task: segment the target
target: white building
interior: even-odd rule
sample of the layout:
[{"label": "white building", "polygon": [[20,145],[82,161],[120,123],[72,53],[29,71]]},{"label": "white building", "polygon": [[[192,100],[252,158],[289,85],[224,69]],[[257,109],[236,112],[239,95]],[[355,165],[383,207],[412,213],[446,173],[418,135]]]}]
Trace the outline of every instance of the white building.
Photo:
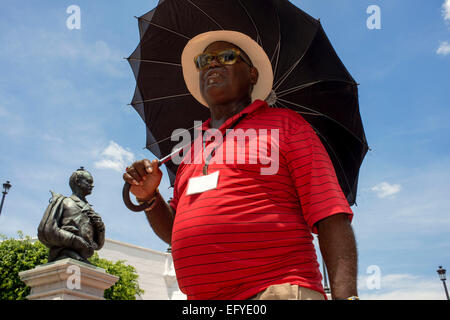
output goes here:
[{"label": "white building", "polygon": [[171,254],[168,252],[162,252],[125,243],[110,239],[106,239],[103,248],[97,252],[100,257],[114,262],[121,260],[125,260],[125,264],[132,265],[136,270],[139,277],[138,280],[140,288],[146,292],[137,299],[148,300],[185,300],[186,296],[180,291],[177,282]]}]

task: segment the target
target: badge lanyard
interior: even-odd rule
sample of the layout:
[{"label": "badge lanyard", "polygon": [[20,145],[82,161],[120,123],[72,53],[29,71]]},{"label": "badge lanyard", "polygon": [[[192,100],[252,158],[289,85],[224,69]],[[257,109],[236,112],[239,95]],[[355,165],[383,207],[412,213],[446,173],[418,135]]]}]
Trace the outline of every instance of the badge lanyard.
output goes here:
[{"label": "badge lanyard", "polygon": [[[208,173],[208,169],[209,163],[216,151],[217,147],[215,147],[208,156],[205,161],[205,165],[203,168],[203,175],[207,175]],[[222,145],[223,143],[225,138],[229,130],[231,130],[237,126],[237,124],[245,118],[247,114],[243,114],[228,130],[227,128],[224,134],[223,133]],[[203,149],[206,154],[206,143],[204,139],[203,140]]]}]

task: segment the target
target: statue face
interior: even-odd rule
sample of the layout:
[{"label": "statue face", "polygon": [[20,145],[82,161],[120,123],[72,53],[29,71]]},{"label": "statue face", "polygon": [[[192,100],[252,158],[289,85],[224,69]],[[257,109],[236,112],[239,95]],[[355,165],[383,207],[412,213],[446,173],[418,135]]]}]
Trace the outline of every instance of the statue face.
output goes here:
[{"label": "statue face", "polygon": [[87,172],[86,172],[81,175],[80,176],[77,183],[81,191],[86,195],[91,194],[93,187],[94,187],[93,182],[93,177]]}]

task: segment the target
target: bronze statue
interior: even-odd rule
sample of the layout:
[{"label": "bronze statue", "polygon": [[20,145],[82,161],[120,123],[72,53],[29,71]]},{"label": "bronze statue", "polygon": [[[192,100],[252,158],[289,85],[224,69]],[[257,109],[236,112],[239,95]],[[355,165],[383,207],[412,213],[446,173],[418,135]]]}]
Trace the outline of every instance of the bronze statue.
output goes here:
[{"label": "bronze statue", "polygon": [[73,193],[69,198],[51,191],[52,197],[38,228],[38,237],[41,242],[49,248],[49,256],[48,261],[50,262],[67,258],[72,258],[84,262],[89,263],[88,258],[92,256],[95,250],[99,250],[103,247],[105,236],[105,227],[100,216],[92,208],[90,204],[86,201],[85,197],[91,193],[93,188],[93,180],[92,175],[82,167],[71,175],[69,182],[70,187]]}]

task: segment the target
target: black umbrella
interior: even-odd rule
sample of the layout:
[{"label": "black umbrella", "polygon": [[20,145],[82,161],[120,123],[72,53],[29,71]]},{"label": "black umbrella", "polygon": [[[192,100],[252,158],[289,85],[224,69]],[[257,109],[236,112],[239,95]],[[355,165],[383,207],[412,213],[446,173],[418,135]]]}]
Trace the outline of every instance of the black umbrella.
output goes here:
[{"label": "black umbrella", "polygon": [[[189,130],[192,137],[194,120],[206,121],[211,113],[191,96],[184,82],[181,65],[181,54],[187,42],[200,33],[216,30],[232,30],[247,34],[259,43],[271,59],[275,77],[272,95],[269,99],[273,107],[293,109],[302,115],[311,125],[321,139],[331,158],[343,191],[350,205],[355,203],[359,170],[368,148],[359,111],[357,84],[340,60],[328,39],[319,21],[313,18],[286,0],[161,0],[156,8],[138,18],[140,37],[140,43],[128,59],[138,83],[131,103],[147,125],[147,148],[158,158],[167,156],[179,141],[171,141],[172,131],[181,128]],[[166,164],[171,184],[174,183],[177,166],[171,161]]]}]

